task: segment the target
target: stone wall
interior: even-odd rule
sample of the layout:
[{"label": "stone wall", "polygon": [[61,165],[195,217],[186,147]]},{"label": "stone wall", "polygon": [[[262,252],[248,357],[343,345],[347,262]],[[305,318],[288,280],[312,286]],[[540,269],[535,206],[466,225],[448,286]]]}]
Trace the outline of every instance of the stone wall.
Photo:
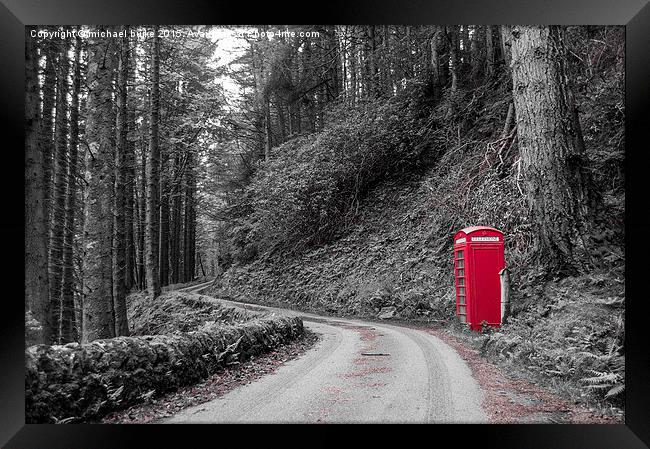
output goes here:
[{"label": "stone wall", "polygon": [[128,407],[147,398],[194,383],[214,373],[220,368],[274,348],[278,345],[303,334],[303,322],[298,316],[277,318],[263,318],[233,326],[212,326],[199,331],[175,334],[105,339],[85,344],[73,343],[55,346],[39,345],[26,348],[26,423],[87,422],[95,420],[111,411]]}]

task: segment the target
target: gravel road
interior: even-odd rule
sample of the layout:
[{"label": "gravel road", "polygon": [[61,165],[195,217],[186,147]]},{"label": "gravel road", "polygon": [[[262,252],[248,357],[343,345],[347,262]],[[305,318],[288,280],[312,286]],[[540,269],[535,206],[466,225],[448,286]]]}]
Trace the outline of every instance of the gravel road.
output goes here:
[{"label": "gravel road", "polygon": [[[388,324],[328,317],[254,305],[244,307],[258,310],[262,309],[278,314],[296,314],[302,316],[306,327],[320,335],[320,341],[304,355],[283,365],[276,372],[230,392],[210,402],[187,408],[161,423],[239,423],[248,422],[293,423],[479,423],[488,421],[480,405],[483,393],[471,374],[469,367],[453,349],[434,336],[419,330]],[[242,304],[214,299],[232,305]]]}]

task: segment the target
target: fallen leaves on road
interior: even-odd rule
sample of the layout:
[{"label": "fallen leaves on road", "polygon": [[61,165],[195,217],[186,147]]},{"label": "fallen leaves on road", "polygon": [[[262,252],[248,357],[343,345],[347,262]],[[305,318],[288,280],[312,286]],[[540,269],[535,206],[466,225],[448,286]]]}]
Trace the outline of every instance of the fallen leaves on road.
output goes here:
[{"label": "fallen leaves on road", "polygon": [[467,363],[471,369],[474,377],[479,384],[484,393],[482,405],[491,423],[562,423],[585,424],[618,424],[621,420],[613,416],[604,416],[581,405],[568,401],[525,380],[515,380],[506,375],[503,371],[480,355],[478,351],[447,332],[441,330],[428,328],[423,330],[441,339],[455,350]]}]

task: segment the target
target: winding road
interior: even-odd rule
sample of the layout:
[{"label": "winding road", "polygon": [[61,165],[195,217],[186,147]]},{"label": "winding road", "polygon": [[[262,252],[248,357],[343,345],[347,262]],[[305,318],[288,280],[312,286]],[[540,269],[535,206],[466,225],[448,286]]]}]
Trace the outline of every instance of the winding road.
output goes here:
[{"label": "winding road", "polygon": [[[319,341],[303,355],[280,366],[275,372],[209,402],[187,408],[162,423],[232,423],[255,422],[290,423],[485,423],[487,419],[481,407],[482,393],[468,366],[453,349],[434,336],[423,331],[395,325],[351,319],[333,318],[288,310],[214,299],[227,304],[277,314],[302,316],[305,326],[320,336]],[[198,292],[207,287],[207,282],[184,290]]]}]

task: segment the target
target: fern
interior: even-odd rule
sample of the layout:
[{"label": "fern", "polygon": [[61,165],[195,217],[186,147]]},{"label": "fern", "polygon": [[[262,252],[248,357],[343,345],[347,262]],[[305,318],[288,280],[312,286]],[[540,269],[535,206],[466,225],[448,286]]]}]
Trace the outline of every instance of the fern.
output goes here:
[{"label": "fern", "polygon": [[615,385],[621,378],[620,374],[616,373],[608,372],[600,372],[593,370],[590,371],[597,375],[595,376],[586,378],[582,378],[581,381],[588,384],[585,388],[594,389],[602,389],[606,388],[615,387]]},{"label": "fern", "polygon": [[605,396],[605,398],[608,398],[617,396],[622,393],[625,389],[625,385],[624,383],[615,386],[608,391]]}]

